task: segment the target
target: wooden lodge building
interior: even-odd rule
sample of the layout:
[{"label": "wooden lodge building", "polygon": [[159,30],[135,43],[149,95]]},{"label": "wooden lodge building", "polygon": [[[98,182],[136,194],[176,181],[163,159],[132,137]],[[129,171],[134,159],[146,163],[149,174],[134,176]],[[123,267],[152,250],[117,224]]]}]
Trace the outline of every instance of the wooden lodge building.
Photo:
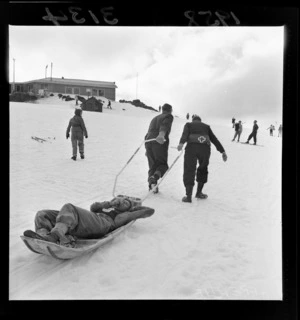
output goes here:
[{"label": "wooden lodge building", "polygon": [[[20,82],[10,83],[10,93],[15,92],[22,92],[26,93],[31,92],[35,94],[39,94],[39,90],[43,90],[49,93],[60,93],[65,95],[70,94],[76,95],[91,96],[100,97],[102,96],[110,100],[115,101],[116,97],[116,86],[115,82],[95,81],[90,80],[70,79],[63,78],[47,78],[35,80],[24,82]],[[16,88],[13,91],[13,85]]]}]

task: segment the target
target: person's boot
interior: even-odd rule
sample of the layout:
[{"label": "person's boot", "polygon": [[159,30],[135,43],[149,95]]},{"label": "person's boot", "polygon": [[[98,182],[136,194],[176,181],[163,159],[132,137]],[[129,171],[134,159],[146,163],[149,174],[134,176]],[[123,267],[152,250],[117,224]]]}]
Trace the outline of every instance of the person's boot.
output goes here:
[{"label": "person's boot", "polygon": [[159,175],[155,173],[155,174],[149,177],[148,181],[149,187],[149,191],[152,190],[153,190],[153,193],[158,193],[158,188],[157,186],[156,188],[157,182],[160,177]]},{"label": "person's boot", "polygon": [[202,193],[202,188],[203,190],[204,183],[200,182],[198,182],[196,195],[194,196],[198,199],[206,199],[208,196],[207,195]]},{"label": "person's boot", "polygon": [[80,156],[82,160],[83,159],[86,157],[84,157],[84,153],[82,152],[80,152]]},{"label": "person's boot", "polygon": [[117,228],[126,224],[130,222],[131,221],[141,218],[146,218],[152,216],[155,210],[151,208],[140,207],[140,209],[133,211],[124,212],[117,215],[114,220],[115,224]]},{"label": "person's boot", "polygon": [[249,141],[244,142],[247,144],[249,144]]},{"label": "person's boot", "polygon": [[72,156],[71,159],[75,161],[76,161],[76,156]]},{"label": "person's boot", "polygon": [[54,237],[58,238],[59,244],[63,246],[70,247],[74,247],[75,245],[75,240],[72,236],[66,235],[68,231],[69,227],[65,224],[60,222],[57,222],[55,226],[50,232],[50,234]]},{"label": "person's boot", "polygon": [[182,202],[186,202],[191,203],[192,201],[192,196],[193,186],[186,186],[186,197],[185,195],[182,199]]},{"label": "person's boot", "polygon": [[23,234],[24,236],[29,237],[35,239],[41,240],[54,243],[58,243],[59,239],[56,235],[52,235],[49,231],[47,234],[40,234],[31,230],[25,230]]}]

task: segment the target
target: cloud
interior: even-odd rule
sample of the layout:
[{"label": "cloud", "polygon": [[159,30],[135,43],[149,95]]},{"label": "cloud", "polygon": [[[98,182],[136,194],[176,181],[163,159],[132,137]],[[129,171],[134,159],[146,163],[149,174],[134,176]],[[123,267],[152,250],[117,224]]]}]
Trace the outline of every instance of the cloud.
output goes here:
[{"label": "cloud", "polygon": [[283,49],[283,27],[237,27],[233,28],[181,27],[33,27],[10,27],[10,54],[16,58],[17,68],[16,67],[17,81],[24,81],[43,77],[45,65],[53,61],[53,76],[58,77],[113,81],[117,83],[117,99],[133,100],[137,97],[149,106],[157,107],[165,102],[173,104],[175,110],[184,115],[186,111],[224,117],[230,114],[247,114],[280,110],[282,102]]}]

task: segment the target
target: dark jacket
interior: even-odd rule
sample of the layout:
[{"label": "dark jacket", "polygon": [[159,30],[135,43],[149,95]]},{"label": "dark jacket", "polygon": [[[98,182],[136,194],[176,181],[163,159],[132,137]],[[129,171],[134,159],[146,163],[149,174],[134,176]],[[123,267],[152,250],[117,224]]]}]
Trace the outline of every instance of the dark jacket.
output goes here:
[{"label": "dark jacket", "polygon": [[239,131],[240,126],[239,123],[235,123],[234,127],[235,125],[235,131]]},{"label": "dark jacket", "polygon": [[148,131],[145,137],[145,140],[156,138],[159,134],[160,130],[165,132],[165,138],[168,142],[169,134],[170,134],[173,120],[173,115],[169,113],[163,113],[159,115],[155,117],[154,117],[150,123]]},{"label": "dark jacket", "polygon": [[199,120],[193,120],[192,122],[188,123],[185,124],[182,135],[180,139],[180,143],[184,144],[185,142],[188,144],[201,144],[210,148],[211,143],[213,143],[218,151],[222,153],[226,151],[224,149],[223,147],[212,131],[209,125],[208,125],[204,123]]},{"label": "dark jacket", "polygon": [[76,114],[75,114],[73,118],[70,119],[69,124],[67,128],[66,134],[68,135],[70,133],[70,129],[72,128],[71,132],[73,133],[71,134],[78,132],[82,132],[84,136],[86,136],[88,135],[87,132],[84,122],[81,116]]},{"label": "dark jacket", "polygon": [[251,132],[256,133],[258,130],[259,126],[256,124],[254,124],[253,129],[253,131]]}]

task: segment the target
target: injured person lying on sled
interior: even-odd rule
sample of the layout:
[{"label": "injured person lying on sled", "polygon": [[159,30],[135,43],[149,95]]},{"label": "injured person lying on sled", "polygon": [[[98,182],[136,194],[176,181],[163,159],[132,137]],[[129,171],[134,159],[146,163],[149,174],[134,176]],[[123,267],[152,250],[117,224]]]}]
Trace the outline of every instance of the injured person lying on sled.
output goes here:
[{"label": "injured person lying on sled", "polygon": [[137,198],[122,196],[117,196],[110,201],[96,202],[90,206],[90,211],[76,206],[70,203],[65,204],[60,210],[41,210],[36,213],[35,220],[35,232],[31,230],[25,230],[24,236],[54,243],[68,247],[76,247],[76,239],[98,239],[103,237],[114,230],[132,221],[137,219],[150,217],[154,213],[154,209],[147,207],[141,206],[141,201]]}]

